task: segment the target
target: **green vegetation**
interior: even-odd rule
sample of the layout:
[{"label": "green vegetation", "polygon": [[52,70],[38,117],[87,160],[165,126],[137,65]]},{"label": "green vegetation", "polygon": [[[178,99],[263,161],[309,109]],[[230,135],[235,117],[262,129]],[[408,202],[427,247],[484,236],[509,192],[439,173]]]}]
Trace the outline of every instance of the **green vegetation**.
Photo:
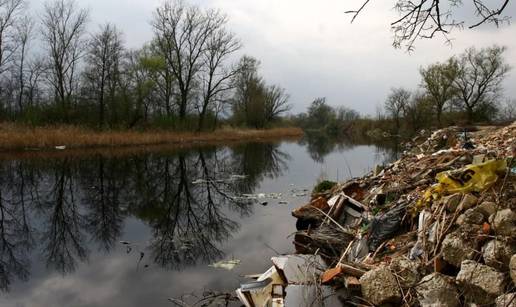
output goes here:
[{"label": "green vegetation", "polygon": [[410,136],[422,129],[461,124],[504,122],[516,120],[516,100],[503,97],[503,91],[502,84],[510,69],[503,56],[506,49],[497,45],[479,50],[471,47],[461,54],[453,57],[442,63],[435,63],[420,69],[421,80],[419,88],[413,91],[403,88],[392,88],[390,93],[386,99],[382,109],[378,111],[376,117],[362,116],[355,111],[344,107],[333,107],[327,104],[325,98],[318,98],[313,101],[306,112],[296,116],[291,120],[308,132],[316,131],[331,136],[362,137],[371,137],[377,139],[387,135]]},{"label": "green vegetation", "polygon": [[145,129],[149,128],[197,131],[213,130],[223,126],[262,128],[281,125],[281,116],[291,108],[285,90],[277,85],[268,85],[258,74],[259,62],[251,57],[243,56],[239,62],[235,55],[242,45],[238,39],[228,28],[228,17],[218,10],[206,9],[178,0],[167,0],[155,9],[150,25],[154,33],[153,38],[139,49],[128,49],[125,45],[123,33],[113,24],[103,24],[90,34],[88,28],[89,12],[72,0],[53,0],[45,4],[38,20],[29,16],[27,0],[7,0],[0,2],[0,120],[35,126],[60,124],[84,126],[101,130]]},{"label": "green vegetation", "polygon": [[332,181],[324,180],[319,183],[313,188],[312,194],[315,194],[327,191],[333,188],[337,183]]}]

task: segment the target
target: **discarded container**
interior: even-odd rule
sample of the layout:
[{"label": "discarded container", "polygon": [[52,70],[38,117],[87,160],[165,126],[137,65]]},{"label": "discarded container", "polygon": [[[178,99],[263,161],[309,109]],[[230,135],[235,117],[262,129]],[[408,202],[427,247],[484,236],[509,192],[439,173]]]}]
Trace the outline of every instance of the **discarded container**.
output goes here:
[{"label": "discarded container", "polygon": [[235,268],[236,266],[240,264],[241,261],[237,259],[233,259],[229,260],[226,260],[217,262],[209,265],[211,267],[215,268],[219,268],[227,270],[231,270]]},{"label": "discarded container", "polygon": [[273,266],[259,277],[257,281],[243,284],[236,291],[237,296],[246,307],[285,306],[301,306],[303,305],[290,303],[300,299],[295,293],[298,286],[300,290],[308,290],[319,277],[326,267],[325,263],[320,256],[308,255],[288,255],[286,256],[272,257]]}]

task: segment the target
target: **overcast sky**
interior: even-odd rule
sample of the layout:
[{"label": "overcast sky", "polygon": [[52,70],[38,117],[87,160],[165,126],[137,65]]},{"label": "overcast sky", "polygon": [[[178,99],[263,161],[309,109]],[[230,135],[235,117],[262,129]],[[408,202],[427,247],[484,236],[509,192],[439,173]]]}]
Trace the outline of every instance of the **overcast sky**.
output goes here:
[{"label": "overcast sky", "polygon": [[[350,25],[350,17],[344,11],[358,8],[360,0],[217,0],[201,1],[191,1],[201,6],[220,9],[229,16],[229,27],[240,39],[244,46],[241,52],[255,57],[261,61],[261,74],[270,83],[276,83],[287,89],[295,113],[304,111],[315,97],[326,97],[329,104],[336,106],[341,105],[353,108],[364,114],[374,114],[377,106],[382,104],[391,87],[417,88],[420,81],[418,68],[437,61],[442,61],[455,54],[461,53],[467,47],[474,46],[479,48],[495,44],[508,46],[505,58],[514,68],[507,79],[505,95],[516,98],[516,26],[511,24],[499,28],[489,25],[470,30],[455,31],[451,35],[454,44],[448,47],[441,38],[417,41],[415,52],[408,54],[405,50],[393,49],[389,24],[397,15],[392,9],[394,1],[374,0],[354,23]],[[97,24],[108,22],[114,23],[124,31],[127,47],[137,48],[152,38],[152,31],[149,24],[154,10],[163,1],[159,0],[81,0],[76,2],[90,10],[90,29],[95,29]],[[475,20],[471,8],[462,8],[458,13],[460,17],[466,17],[470,24]],[[516,17],[516,1],[510,1],[505,14]],[[42,1],[30,0],[30,4],[36,11],[40,9]],[[502,1],[486,0],[490,3]]]}]

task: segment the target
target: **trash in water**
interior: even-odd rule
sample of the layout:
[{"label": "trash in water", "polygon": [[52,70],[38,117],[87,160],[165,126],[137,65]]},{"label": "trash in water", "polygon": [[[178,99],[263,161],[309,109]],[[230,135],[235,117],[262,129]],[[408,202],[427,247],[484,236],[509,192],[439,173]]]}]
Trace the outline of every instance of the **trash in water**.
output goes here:
[{"label": "trash in water", "polygon": [[246,283],[241,285],[240,289],[244,292],[250,291],[253,290],[261,289],[267,286],[273,281],[272,278],[268,277],[262,280]]},{"label": "trash in water", "polygon": [[248,177],[247,175],[243,175],[233,174],[234,175],[230,175],[229,178],[221,179],[197,179],[192,181],[192,184],[197,185],[195,184],[214,183],[230,183],[232,182],[246,179]]},{"label": "trash in water", "polygon": [[[309,306],[313,303],[318,306],[323,302],[317,302],[318,285],[314,285],[327,267],[320,256],[308,255],[285,255],[287,256],[271,257],[273,265],[254,282],[244,283],[236,292],[237,296],[246,307],[259,306]],[[310,302],[302,300],[307,298],[304,294],[311,289],[308,299]],[[323,287],[327,291],[331,295],[331,287]]]},{"label": "trash in water", "polygon": [[[433,133],[429,139],[414,140],[399,159],[361,177],[327,187],[320,187],[324,192],[313,194],[308,204],[292,210],[292,215],[297,218],[294,242],[296,252],[304,254],[313,253],[322,256],[331,269],[309,274],[303,272],[312,271],[311,262],[287,261],[295,265],[287,265],[284,258],[274,259],[274,267],[285,280],[270,284],[260,298],[245,296],[240,298],[246,306],[303,306],[310,301],[312,288],[321,297],[326,289],[343,287],[352,294],[342,301],[358,306],[370,302],[380,306],[387,303],[415,306],[424,305],[418,288],[433,294],[434,289],[425,290],[422,277],[445,290],[435,288],[437,295],[450,292],[451,303],[457,306],[462,284],[453,282],[468,269],[461,267],[476,258],[484,259],[481,266],[498,273],[503,263],[505,273],[509,269],[507,261],[512,254],[508,252],[503,259],[489,259],[493,240],[515,233],[507,220],[514,221],[513,197],[516,192],[516,166],[513,161],[516,154],[516,122],[506,127],[481,127],[470,139],[457,137],[458,127],[445,128]],[[505,290],[502,285],[487,301],[485,295],[475,296],[467,299],[491,302]],[[496,283],[503,284],[503,274],[493,273],[484,284]],[[497,215],[492,212],[503,212],[503,219]],[[331,286],[321,286],[322,281],[327,282]],[[314,283],[308,276],[317,276]],[[464,145],[469,140],[474,146]]]},{"label": "trash in water", "polygon": [[282,197],[282,193],[259,193],[255,194],[242,194],[242,198],[247,199],[252,199],[250,200],[257,199],[269,198],[272,199],[278,199]]},{"label": "trash in water", "polygon": [[250,283],[246,283],[242,284],[240,288],[236,290],[237,296],[240,300],[246,307],[261,306],[266,306],[272,299],[272,295],[273,285],[278,284],[282,285],[286,283],[285,282],[276,268],[273,266],[270,268],[257,279],[258,284],[252,283],[250,286]]},{"label": "trash in water", "polygon": [[236,266],[240,264],[241,261],[237,259],[232,259],[230,260],[225,260],[214,263],[209,265],[211,267],[215,268],[219,268],[227,270],[233,270]]}]

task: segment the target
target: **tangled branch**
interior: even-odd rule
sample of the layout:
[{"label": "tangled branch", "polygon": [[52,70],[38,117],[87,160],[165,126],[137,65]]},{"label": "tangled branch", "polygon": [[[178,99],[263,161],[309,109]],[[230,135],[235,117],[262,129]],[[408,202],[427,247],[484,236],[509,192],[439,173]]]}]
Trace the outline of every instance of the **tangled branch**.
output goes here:
[{"label": "tangled branch", "polygon": [[[447,36],[453,28],[462,28],[465,21],[458,21],[453,18],[452,8],[463,5],[460,0],[450,0],[448,4],[444,5],[441,0],[396,0],[394,8],[401,17],[390,24],[394,35],[393,47],[399,48],[404,44],[409,51],[414,50],[415,41],[418,39],[433,38],[436,34],[442,34],[446,41],[450,42]],[[494,23],[497,27],[503,22],[509,22],[509,17],[501,15],[507,6],[509,0],[504,0],[500,7],[493,9],[487,6],[483,0],[472,0],[475,8],[475,15],[481,18],[479,21],[467,28],[474,28],[486,23]],[[357,17],[364,9],[369,4],[370,0],[365,0],[357,10],[346,11],[347,14],[352,14],[351,22],[353,23]]]}]

